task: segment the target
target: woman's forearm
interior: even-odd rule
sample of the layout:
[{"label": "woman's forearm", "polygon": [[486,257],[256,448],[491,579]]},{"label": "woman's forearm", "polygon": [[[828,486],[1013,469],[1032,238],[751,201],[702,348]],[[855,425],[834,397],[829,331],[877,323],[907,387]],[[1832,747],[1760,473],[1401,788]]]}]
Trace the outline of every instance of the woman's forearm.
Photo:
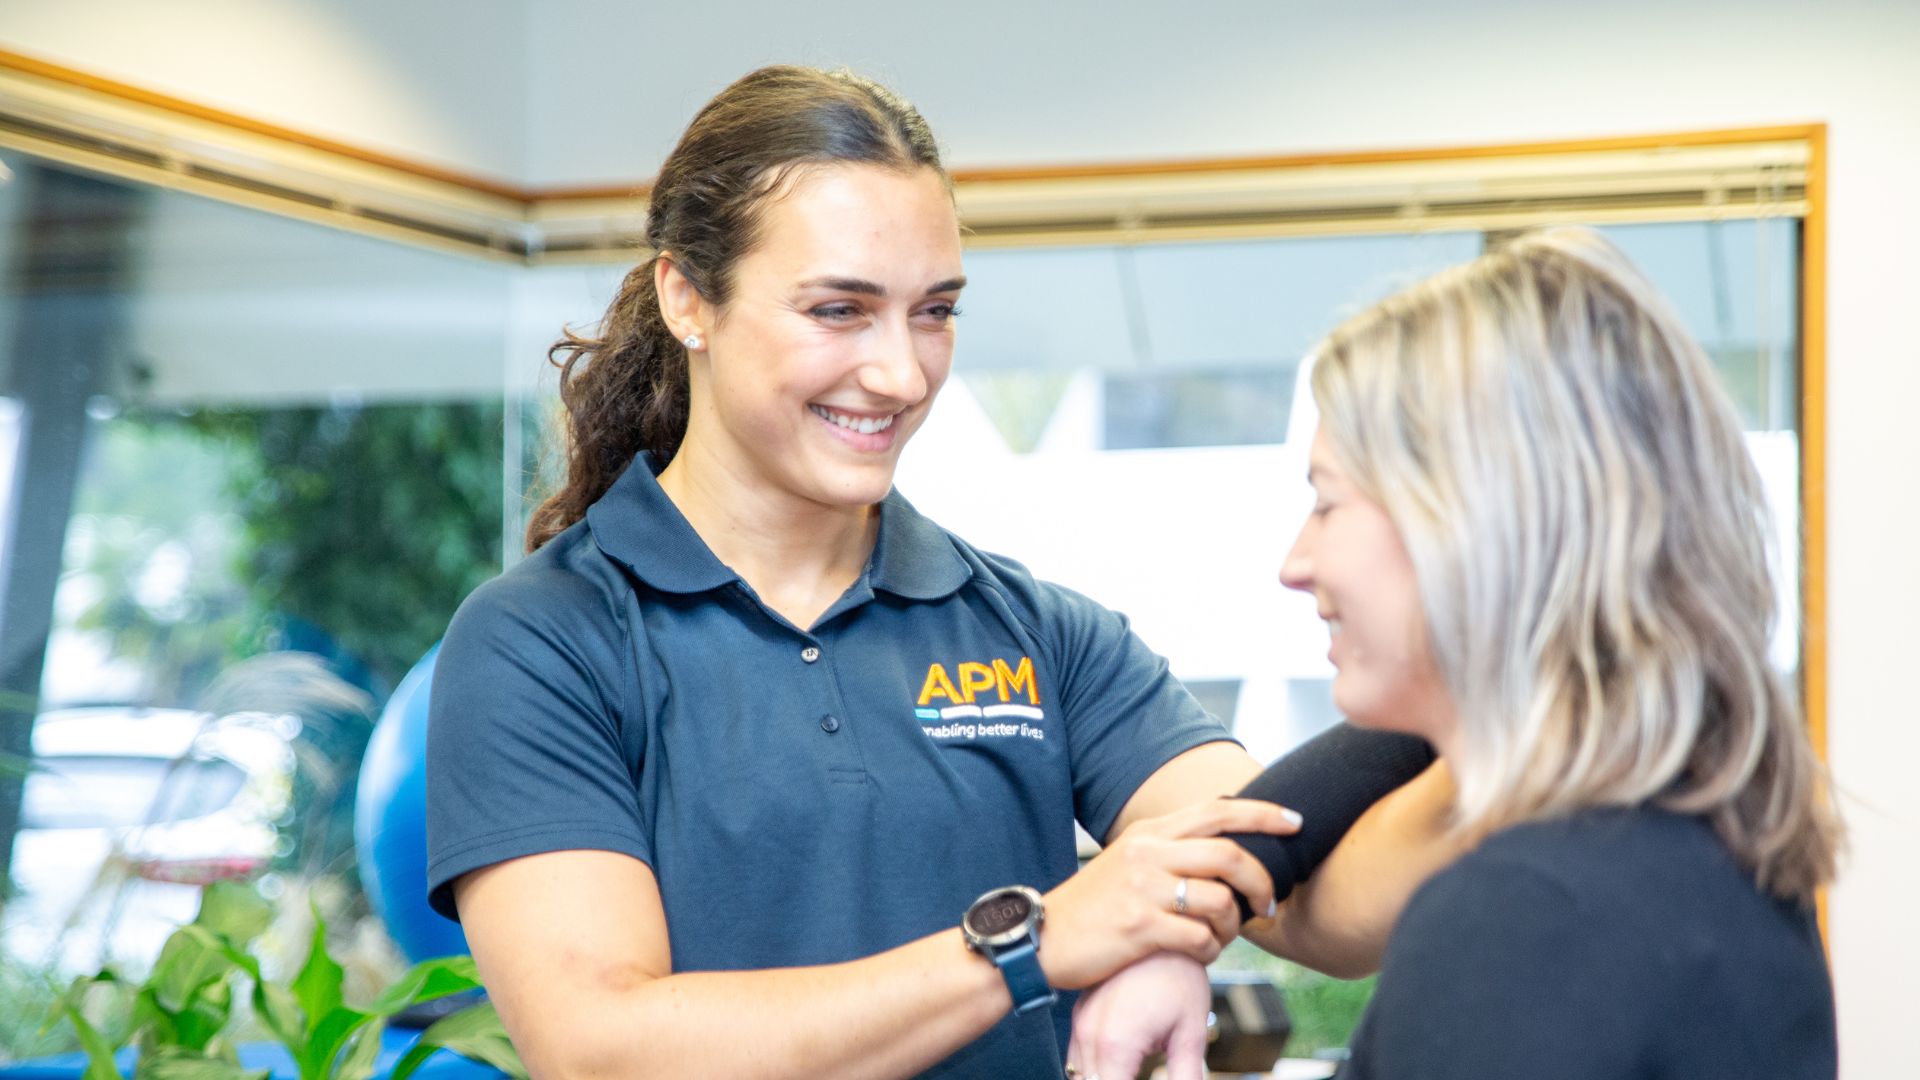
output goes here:
[{"label": "woman's forearm", "polygon": [[826,1075],[859,1078],[907,1077],[922,1072],[983,1034],[1011,1010],[1011,998],[1000,972],[988,959],[967,949],[957,927],[857,961],[824,966],[753,971],[681,973],[573,996],[566,1045],[554,1045],[534,1073],[542,1080],[708,1076],[775,1078]]}]

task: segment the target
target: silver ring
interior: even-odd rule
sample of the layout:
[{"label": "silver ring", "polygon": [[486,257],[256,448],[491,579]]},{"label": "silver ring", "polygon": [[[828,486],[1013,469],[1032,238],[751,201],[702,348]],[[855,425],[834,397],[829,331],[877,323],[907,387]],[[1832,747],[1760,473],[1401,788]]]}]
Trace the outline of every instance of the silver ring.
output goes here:
[{"label": "silver ring", "polygon": [[1183,915],[1187,914],[1189,909],[1188,898],[1188,891],[1189,879],[1182,877],[1177,883],[1174,894],[1174,913]]}]

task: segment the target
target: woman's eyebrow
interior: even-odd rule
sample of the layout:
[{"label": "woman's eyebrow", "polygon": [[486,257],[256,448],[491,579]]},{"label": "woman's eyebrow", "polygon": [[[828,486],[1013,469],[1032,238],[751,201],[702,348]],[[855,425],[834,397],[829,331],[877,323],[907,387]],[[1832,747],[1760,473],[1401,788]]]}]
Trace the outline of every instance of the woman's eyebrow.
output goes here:
[{"label": "woman's eyebrow", "polygon": [[[822,288],[883,298],[888,294],[887,289],[879,283],[855,277],[827,275],[806,280],[800,283],[799,288]],[[963,275],[936,283],[926,290],[927,295],[961,290],[968,281]]]},{"label": "woman's eyebrow", "polygon": [[836,291],[849,292],[880,297],[887,296],[887,290],[879,283],[859,278],[827,275],[806,280],[799,284],[799,288],[824,288]]}]

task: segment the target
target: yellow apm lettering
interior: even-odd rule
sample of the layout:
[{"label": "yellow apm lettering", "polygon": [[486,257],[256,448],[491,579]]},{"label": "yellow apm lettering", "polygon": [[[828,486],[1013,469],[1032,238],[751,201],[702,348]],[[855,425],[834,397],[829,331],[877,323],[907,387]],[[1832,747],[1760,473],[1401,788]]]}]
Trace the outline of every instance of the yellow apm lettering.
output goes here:
[{"label": "yellow apm lettering", "polygon": [[960,703],[960,697],[942,664],[935,663],[930,666],[918,700],[918,705],[927,707],[936,697],[944,698],[951,703]]},{"label": "yellow apm lettering", "polygon": [[951,677],[943,664],[935,663],[930,665],[919,695],[918,706],[927,706],[938,698],[953,704],[973,704],[982,693],[993,690],[1002,704],[1011,701],[1016,693],[1023,694],[1028,703],[1035,706],[1040,704],[1034,667],[1030,658],[1022,656],[1015,667],[1003,659],[994,659],[990,664],[970,661],[957,664],[958,681]]},{"label": "yellow apm lettering", "polygon": [[1040,705],[1031,657],[1022,656],[1017,668],[1010,669],[1005,660],[996,658],[993,662],[993,670],[997,683],[999,700],[1004,703],[1010,700],[1010,693],[1024,688],[1028,703],[1036,707]]},{"label": "yellow apm lettering", "polygon": [[975,662],[964,662],[958,665],[960,691],[965,702],[969,704],[973,703],[978,692],[990,689],[996,686],[997,680],[994,670],[987,664]]}]

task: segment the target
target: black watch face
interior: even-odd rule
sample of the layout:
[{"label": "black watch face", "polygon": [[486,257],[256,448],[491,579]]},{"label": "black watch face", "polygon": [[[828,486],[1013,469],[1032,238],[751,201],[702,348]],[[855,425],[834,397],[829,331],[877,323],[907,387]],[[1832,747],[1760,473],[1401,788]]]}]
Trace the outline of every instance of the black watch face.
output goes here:
[{"label": "black watch face", "polygon": [[1010,890],[989,897],[979,903],[970,914],[969,922],[976,933],[984,937],[991,937],[1019,928],[1025,924],[1032,912],[1033,906],[1029,898],[1020,892]]}]

